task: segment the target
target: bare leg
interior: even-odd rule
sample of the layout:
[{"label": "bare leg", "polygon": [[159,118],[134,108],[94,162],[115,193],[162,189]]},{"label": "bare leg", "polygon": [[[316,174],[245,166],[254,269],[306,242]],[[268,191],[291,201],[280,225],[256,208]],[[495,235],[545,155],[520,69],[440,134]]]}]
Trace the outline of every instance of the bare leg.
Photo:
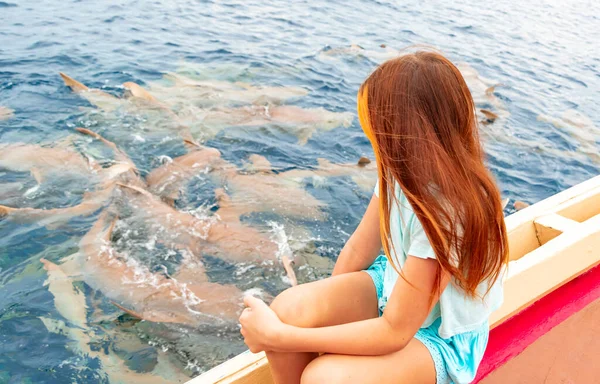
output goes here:
[{"label": "bare leg", "polygon": [[335,384],[350,383],[373,384],[396,384],[400,383],[421,384],[436,384],[436,372],[434,363],[428,350],[420,341],[413,338],[404,349],[387,355],[375,356],[324,355],[313,360],[304,371],[301,380],[301,384],[318,384],[322,383]]},{"label": "bare leg", "polygon": [[[354,272],[329,278],[319,281],[294,287],[285,291],[277,297],[271,306],[281,320],[285,323],[301,327],[319,327],[342,324],[377,317],[378,313],[376,291],[372,280],[369,275],[363,272]],[[281,353],[269,352],[267,354],[275,384],[298,384],[304,370],[311,361],[318,357],[318,353]]]}]

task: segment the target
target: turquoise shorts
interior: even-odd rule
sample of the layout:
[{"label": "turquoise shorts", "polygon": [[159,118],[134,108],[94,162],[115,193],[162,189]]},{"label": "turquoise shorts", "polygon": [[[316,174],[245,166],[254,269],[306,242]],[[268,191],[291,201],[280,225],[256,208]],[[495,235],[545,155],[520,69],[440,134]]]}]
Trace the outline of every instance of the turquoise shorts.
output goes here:
[{"label": "turquoise shorts", "polygon": [[[487,345],[489,332],[489,326],[487,322],[476,330],[455,335],[447,339],[443,339],[438,332],[441,321],[441,316],[428,327],[419,329],[414,337],[422,343],[428,349],[435,364],[437,384],[467,384],[473,381]],[[380,315],[381,316],[388,300],[384,295],[384,273],[389,264],[385,256],[379,256],[371,266],[365,271],[371,276],[376,288]]]}]

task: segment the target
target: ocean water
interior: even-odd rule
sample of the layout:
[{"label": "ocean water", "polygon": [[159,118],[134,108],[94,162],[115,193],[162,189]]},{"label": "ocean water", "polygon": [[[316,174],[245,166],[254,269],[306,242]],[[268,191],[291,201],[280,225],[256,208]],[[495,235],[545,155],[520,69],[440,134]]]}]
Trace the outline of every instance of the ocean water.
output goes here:
[{"label": "ocean water", "polygon": [[[373,153],[355,118],[356,91],[364,78],[381,62],[406,46],[425,45],[437,48],[464,69],[479,108],[491,110],[500,118],[481,127],[489,165],[509,203],[505,213],[511,213],[514,200],[533,203],[600,173],[600,3],[593,1],[470,2],[353,0],[349,1],[146,1],[74,2],[0,0],[0,106],[13,110],[11,118],[0,118],[0,152],[19,142],[68,149],[105,169],[114,164],[114,153],[97,141],[76,132],[74,127],[86,127],[113,141],[132,160],[143,179],[154,169],[186,153],[177,119],[190,123],[193,139],[219,150],[225,160],[246,172],[252,154],[264,155],[275,172],[319,169],[319,159],[347,165]],[[0,383],[28,383],[183,382],[246,349],[234,323],[209,320],[195,325],[139,320],[116,307],[122,275],[91,279],[93,273],[71,270],[68,277],[50,278],[39,259],[43,258],[62,266],[67,256],[81,254],[80,242],[101,216],[101,208],[92,214],[60,222],[22,223],[10,219],[0,220]],[[326,276],[344,243],[358,223],[370,197],[370,191],[351,177],[315,176],[301,182],[301,189],[317,200],[322,217],[263,212],[242,214],[241,222],[297,255],[296,273],[301,283]],[[168,280],[187,259],[184,250],[170,246],[136,212],[140,210],[121,192],[114,197],[119,217],[111,242],[140,280],[129,286],[145,285],[156,275]],[[99,185],[98,175],[78,174],[70,164],[56,172],[48,172],[39,186],[28,169],[36,156],[35,150],[17,161],[23,170],[0,169],[0,205],[50,209],[75,206]],[[268,299],[290,285],[278,263],[236,262],[208,254],[202,260],[208,281],[260,292]],[[240,125],[228,120],[231,108],[255,108],[260,115],[265,99],[247,96],[249,90],[265,93],[268,85],[277,96],[299,87],[305,92],[282,103],[314,111],[316,120]],[[199,172],[186,179],[184,192],[175,203],[177,209],[209,222],[223,205],[215,196],[215,189],[226,186],[224,181]],[[134,104],[98,107],[65,86],[58,72],[65,73],[90,87],[120,98],[126,93],[122,83],[137,82],[175,112]],[[164,76],[212,84],[209,93],[196,93]],[[284,193],[272,196],[273,200],[293,204]],[[226,111],[207,119],[205,111]],[[495,86],[492,96],[486,96],[484,88]],[[66,280],[70,289],[56,284]],[[327,116],[318,107],[335,114]]]}]

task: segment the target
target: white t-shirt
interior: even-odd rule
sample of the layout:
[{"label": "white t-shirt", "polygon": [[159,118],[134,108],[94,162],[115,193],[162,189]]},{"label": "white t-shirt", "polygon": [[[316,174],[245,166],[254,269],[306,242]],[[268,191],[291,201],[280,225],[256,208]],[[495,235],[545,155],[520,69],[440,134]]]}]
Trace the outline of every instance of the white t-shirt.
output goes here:
[{"label": "white t-shirt", "polygon": [[[443,338],[448,338],[458,334],[475,330],[486,322],[493,311],[499,308],[503,301],[502,277],[500,276],[484,298],[470,298],[462,290],[450,282],[441,295],[438,302],[423,323],[422,328],[429,327],[440,315],[442,319],[438,333]],[[392,256],[397,267],[401,269],[406,261],[408,255],[421,258],[436,258],[435,253],[423,228],[401,188],[396,184],[396,192],[398,204],[392,204],[390,216],[390,224],[391,240],[394,246],[390,251],[395,252]],[[389,298],[399,275],[390,264],[385,270],[383,296]],[[484,282],[477,288],[480,295],[486,292],[488,286],[488,282]],[[379,197],[379,185],[375,186],[375,195]]]}]

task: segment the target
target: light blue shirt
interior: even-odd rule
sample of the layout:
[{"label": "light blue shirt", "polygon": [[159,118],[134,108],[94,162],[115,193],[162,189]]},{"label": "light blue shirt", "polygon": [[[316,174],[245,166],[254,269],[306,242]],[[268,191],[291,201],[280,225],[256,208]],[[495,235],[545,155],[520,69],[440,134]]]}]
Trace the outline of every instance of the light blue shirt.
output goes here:
[{"label": "light blue shirt", "polygon": [[[493,311],[500,307],[503,301],[502,278],[499,278],[484,298],[469,298],[464,291],[451,282],[442,293],[438,302],[423,323],[422,328],[428,327],[441,316],[441,323],[438,333],[443,338],[449,338],[458,334],[475,330],[486,322]],[[421,258],[436,258],[435,254],[423,228],[401,188],[397,184],[395,189],[398,204],[392,204],[390,215],[390,229],[393,246],[391,250],[395,265],[401,269],[409,255]],[[399,275],[393,267],[389,266],[385,271],[384,276],[383,297],[389,298]],[[488,286],[488,282],[484,282],[477,288],[480,295],[486,292]],[[375,188],[375,195],[379,197],[379,184]]]}]

